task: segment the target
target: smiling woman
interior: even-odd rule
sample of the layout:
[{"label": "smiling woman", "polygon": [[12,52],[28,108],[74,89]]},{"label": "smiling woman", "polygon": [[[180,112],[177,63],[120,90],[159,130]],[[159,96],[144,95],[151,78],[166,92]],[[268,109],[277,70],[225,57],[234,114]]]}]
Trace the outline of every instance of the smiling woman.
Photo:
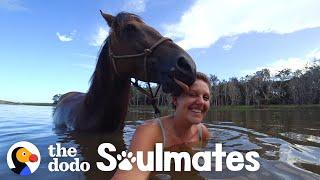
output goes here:
[{"label": "smiling woman", "polygon": [[[172,93],[172,105],[175,110],[173,115],[158,118],[145,121],[146,122],[137,128],[132,140],[130,150],[134,155],[138,151],[148,152],[153,150],[156,143],[163,143],[163,147],[171,149],[181,145],[186,145],[187,147],[189,143],[200,143],[210,138],[209,130],[201,123],[209,110],[210,104],[210,82],[205,74],[197,72],[196,76],[196,80],[189,88]],[[149,175],[148,171],[141,172],[135,163],[132,171],[126,171],[118,170],[113,179],[127,179],[133,175],[137,176],[137,179],[146,179]],[[143,160],[146,165],[147,161],[147,153],[143,153]]]}]

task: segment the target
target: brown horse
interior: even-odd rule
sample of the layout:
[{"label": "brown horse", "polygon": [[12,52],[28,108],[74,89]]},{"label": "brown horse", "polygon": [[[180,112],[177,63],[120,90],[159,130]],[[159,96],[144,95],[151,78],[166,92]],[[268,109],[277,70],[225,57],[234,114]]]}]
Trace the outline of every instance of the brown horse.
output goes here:
[{"label": "brown horse", "polygon": [[196,66],[192,59],[184,50],[167,38],[165,38],[157,31],[143,22],[137,15],[122,12],[115,16],[100,12],[110,27],[109,35],[101,48],[99,57],[91,81],[91,85],[87,93],[74,92],[70,92],[63,95],[57,105],[53,114],[53,119],[56,127],[65,127],[72,130],[83,131],[112,131],[123,128],[128,105],[130,82],[130,78],[135,78],[142,81],[153,82],[161,84],[164,92],[172,92],[177,86],[176,82],[184,83],[189,86],[195,81]]}]

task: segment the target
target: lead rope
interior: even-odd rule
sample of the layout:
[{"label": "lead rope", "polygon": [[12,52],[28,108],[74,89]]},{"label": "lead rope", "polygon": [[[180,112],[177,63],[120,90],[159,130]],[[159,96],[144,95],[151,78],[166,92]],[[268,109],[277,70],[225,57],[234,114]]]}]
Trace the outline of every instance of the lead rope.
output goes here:
[{"label": "lead rope", "polygon": [[149,82],[148,83],[147,82],[148,86],[150,92],[147,91],[140,86],[139,87],[138,80],[134,80],[136,81],[134,82],[131,80],[130,79],[131,82],[141,93],[146,95],[150,101],[154,109],[154,118],[156,118],[160,117],[161,113],[161,112],[158,107],[157,104],[157,95],[159,91],[161,85],[158,85],[156,91],[156,92],[154,95]]},{"label": "lead rope", "polygon": [[[147,60],[148,56],[152,53],[155,48],[156,48],[162,43],[168,40],[168,41],[172,41],[172,40],[166,37],[162,37],[154,44],[149,48],[143,49],[145,50],[141,53],[128,55],[114,55],[111,49],[111,38],[108,38],[109,47],[108,52],[109,50],[109,57],[114,71],[116,75],[120,76],[119,71],[118,73],[117,67],[115,61],[115,59],[132,58],[144,56],[144,67],[145,71],[147,71]],[[138,81],[132,82],[132,80],[130,80],[133,85],[142,93],[146,95],[149,98],[154,109],[155,117],[160,117],[160,113],[161,113],[157,105],[157,95],[161,85],[158,85],[157,89],[155,94],[153,94],[149,81],[148,83],[148,87],[150,91],[150,93],[145,90],[138,85]],[[146,72],[145,76],[145,79],[148,80],[148,75]]]},{"label": "lead rope", "polygon": [[157,105],[157,95],[159,91],[161,85],[158,85],[156,91],[156,92],[153,96],[153,94],[149,81],[148,83],[149,91],[150,91],[152,96],[151,103],[154,109],[155,118],[156,118],[160,117],[161,113]]}]

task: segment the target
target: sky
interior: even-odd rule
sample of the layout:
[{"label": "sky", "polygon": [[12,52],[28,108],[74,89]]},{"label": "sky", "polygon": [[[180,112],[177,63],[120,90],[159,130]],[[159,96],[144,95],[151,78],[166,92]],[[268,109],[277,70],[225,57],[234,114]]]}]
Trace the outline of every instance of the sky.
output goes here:
[{"label": "sky", "polygon": [[74,91],[87,92],[100,48],[102,43],[108,35],[109,28],[100,14],[99,10],[115,15],[120,12],[125,11],[137,14],[148,24],[156,29],[163,35],[171,38],[191,55],[197,66],[197,70],[209,74],[216,75],[220,80],[235,77],[240,78],[267,67],[274,74],[281,69],[288,68],[293,70],[302,69],[315,58],[320,58],[320,25],[319,0],[185,0],[82,0],[72,1],[58,0],[52,1],[32,0],[0,0],[0,99],[18,102],[52,102],[53,95]]}]

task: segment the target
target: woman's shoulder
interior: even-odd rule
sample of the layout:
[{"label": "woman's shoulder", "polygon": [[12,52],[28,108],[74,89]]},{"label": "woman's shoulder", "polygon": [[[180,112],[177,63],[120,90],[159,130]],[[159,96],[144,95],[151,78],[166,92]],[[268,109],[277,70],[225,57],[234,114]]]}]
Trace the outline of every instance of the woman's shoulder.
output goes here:
[{"label": "woman's shoulder", "polygon": [[201,127],[203,138],[204,140],[208,140],[211,136],[209,129],[202,123],[200,123],[199,126]]},{"label": "woman's shoulder", "polygon": [[157,118],[155,119],[153,119],[145,120],[143,124],[139,125],[136,130],[137,131],[142,131],[149,132],[161,130],[159,124],[159,119]]},{"label": "woman's shoulder", "polygon": [[158,123],[160,122],[158,122],[160,118],[155,118],[153,119],[149,119],[144,121],[144,122],[141,126],[153,127],[158,126]]},{"label": "woman's shoulder", "polygon": [[137,143],[152,143],[161,142],[162,140],[162,135],[160,126],[158,121],[160,121],[157,119],[148,119],[150,120],[145,120],[143,124],[139,125],[136,129],[133,139],[134,142]]}]

